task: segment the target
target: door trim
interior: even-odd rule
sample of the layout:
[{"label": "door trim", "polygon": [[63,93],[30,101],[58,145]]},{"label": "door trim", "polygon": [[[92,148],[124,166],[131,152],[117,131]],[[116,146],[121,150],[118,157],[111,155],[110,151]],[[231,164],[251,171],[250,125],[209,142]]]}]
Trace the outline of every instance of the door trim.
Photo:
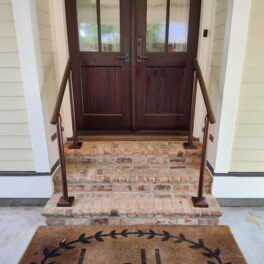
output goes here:
[{"label": "door trim", "polygon": [[131,120],[132,124],[131,123],[132,131],[135,132],[136,130],[136,62],[137,64],[136,57],[136,42],[135,17],[135,1],[137,0],[131,0],[131,16],[132,20],[131,27],[131,72],[131,82],[130,80],[131,88],[131,111],[132,109],[131,118],[132,116]]}]

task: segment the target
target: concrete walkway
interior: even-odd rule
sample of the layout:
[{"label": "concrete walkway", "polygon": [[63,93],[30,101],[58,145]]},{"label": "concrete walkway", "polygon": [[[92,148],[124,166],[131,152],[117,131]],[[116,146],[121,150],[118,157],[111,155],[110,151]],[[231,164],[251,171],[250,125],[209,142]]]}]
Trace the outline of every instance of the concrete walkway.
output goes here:
[{"label": "concrete walkway", "polygon": [[[41,207],[0,207],[0,263],[17,264],[19,260],[31,239],[37,227],[41,225],[45,225],[44,219],[41,215]],[[246,259],[249,264],[257,264],[264,263],[264,208],[222,208],[223,212],[223,216],[221,220],[221,224],[229,225]]]}]

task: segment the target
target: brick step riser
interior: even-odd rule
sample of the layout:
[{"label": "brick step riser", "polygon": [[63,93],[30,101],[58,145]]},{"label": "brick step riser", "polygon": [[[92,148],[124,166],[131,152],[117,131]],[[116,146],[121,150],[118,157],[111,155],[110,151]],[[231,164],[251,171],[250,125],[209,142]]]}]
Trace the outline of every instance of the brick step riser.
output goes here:
[{"label": "brick step riser", "polygon": [[[170,192],[174,193],[187,191],[190,192],[198,192],[198,184],[175,184],[171,185],[167,184],[153,185],[148,184],[140,185],[113,184],[68,184],[68,191],[73,192],[109,192],[113,191],[114,192],[129,192],[136,195],[141,194],[151,193],[154,195],[159,195],[163,193],[161,192],[166,192],[166,196]],[[61,184],[57,183],[54,187],[55,192],[62,192],[62,188]],[[207,193],[211,193],[211,183],[207,183],[205,186],[204,191]]]},{"label": "brick step riser", "polygon": [[187,218],[181,217],[136,217],[132,218],[124,217],[97,217],[75,218],[60,218],[46,217],[46,224],[49,226],[69,226],[104,225],[118,226],[123,225],[219,225],[219,218],[217,217],[208,218],[208,217]]},{"label": "brick step riser", "polygon": [[139,165],[137,166],[143,165],[157,167],[155,166],[174,167],[185,167],[191,165],[199,165],[201,162],[201,158],[198,156],[182,158],[176,157],[160,157],[156,158],[150,157],[109,157],[77,156],[66,156],[66,162],[69,164],[93,165],[116,165],[120,166],[121,165]]}]

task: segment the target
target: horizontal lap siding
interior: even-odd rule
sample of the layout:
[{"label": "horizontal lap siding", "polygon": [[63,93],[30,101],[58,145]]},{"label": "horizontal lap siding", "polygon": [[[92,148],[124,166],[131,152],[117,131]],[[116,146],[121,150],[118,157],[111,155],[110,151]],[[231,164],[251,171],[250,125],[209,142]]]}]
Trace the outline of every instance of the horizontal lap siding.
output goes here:
[{"label": "horizontal lap siding", "polygon": [[264,48],[264,37],[263,33],[264,17],[264,0],[252,0],[252,4],[251,11],[245,60],[240,95],[233,146],[231,166],[230,170],[238,172],[264,172]]},{"label": "horizontal lap siding", "polygon": [[[216,0],[215,21],[213,31],[213,45],[212,50],[211,69],[209,85],[209,93],[213,109],[216,114],[217,105],[218,105],[222,99],[220,88],[220,78],[222,66],[222,62],[224,47],[224,42],[226,27],[226,23],[228,4],[227,0]],[[214,132],[214,126],[211,126],[211,134],[215,133]]]},{"label": "horizontal lap siding", "polygon": [[0,0],[0,171],[33,171],[34,169],[33,153],[29,129],[27,113],[25,102],[23,86],[21,75],[18,50],[12,11],[11,0]]},{"label": "horizontal lap siding", "polygon": [[[42,57],[41,57],[43,69],[45,93],[47,99],[47,103],[48,111],[50,119],[51,119],[52,113],[55,105],[58,92],[58,86],[56,76],[55,55],[54,51],[52,30],[50,9],[49,8],[49,1],[36,0],[36,4],[39,36],[41,52]],[[56,133],[56,127],[51,125],[50,128],[52,134]]]}]

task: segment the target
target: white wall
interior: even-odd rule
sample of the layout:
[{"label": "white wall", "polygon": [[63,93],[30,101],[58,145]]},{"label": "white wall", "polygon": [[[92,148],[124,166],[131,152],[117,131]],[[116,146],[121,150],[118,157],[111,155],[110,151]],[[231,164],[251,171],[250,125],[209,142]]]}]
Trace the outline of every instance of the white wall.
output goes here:
[{"label": "white wall", "polygon": [[264,178],[262,177],[254,177],[250,176],[246,177],[233,177],[227,176],[229,177],[216,176],[218,177],[214,177],[213,188],[213,193],[216,198],[264,198],[264,192],[263,194],[264,186]]}]

